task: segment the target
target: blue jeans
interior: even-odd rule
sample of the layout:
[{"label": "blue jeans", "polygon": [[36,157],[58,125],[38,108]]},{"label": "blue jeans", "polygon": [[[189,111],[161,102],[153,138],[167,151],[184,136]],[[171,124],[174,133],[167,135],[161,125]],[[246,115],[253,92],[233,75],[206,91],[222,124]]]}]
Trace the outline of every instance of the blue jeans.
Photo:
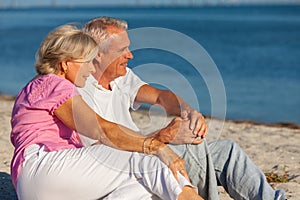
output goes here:
[{"label": "blue jeans", "polygon": [[218,185],[223,187],[233,199],[238,200],[285,200],[285,193],[281,190],[273,190],[272,188],[266,180],[265,176],[261,170],[253,163],[242,149],[235,142],[224,140],[220,140],[208,143],[205,141],[199,145],[170,145],[170,147],[182,157],[185,161],[187,171],[191,180],[192,184],[198,187],[198,192],[204,199],[211,200],[215,200],[219,199],[217,188]]}]

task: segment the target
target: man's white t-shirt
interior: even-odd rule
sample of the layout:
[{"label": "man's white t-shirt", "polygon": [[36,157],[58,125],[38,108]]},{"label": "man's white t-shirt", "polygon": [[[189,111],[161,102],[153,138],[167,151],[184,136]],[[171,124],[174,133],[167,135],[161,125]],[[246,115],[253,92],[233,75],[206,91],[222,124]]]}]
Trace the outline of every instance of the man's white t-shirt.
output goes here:
[{"label": "man's white t-shirt", "polygon": [[[78,90],[82,96],[83,100],[98,114],[106,120],[120,124],[126,127],[136,131],[140,131],[133,121],[129,111],[130,108],[134,110],[138,109],[141,104],[134,102],[138,91],[141,86],[147,84],[134,74],[131,69],[127,68],[127,72],[126,75],[120,77],[111,82],[110,85],[112,90],[108,90],[99,85],[97,80],[92,76],[89,77],[84,88],[78,88]],[[134,197],[138,194],[149,199],[158,200],[159,198],[146,190],[141,190],[141,186],[139,182],[137,182],[131,186],[125,186],[124,189],[125,190],[119,189],[109,195],[113,198],[119,198],[120,194],[128,193],[128,190],[132,190],[131,193]],[[186,185],[190,185],[196,189],[196,187],[192,186],[178,171],[178,182],[181,188]],[[84,136],[80,135],[82,141],[85,147],[91,145],[97,141]]]},{"label": "man's white t-shirt", "polygon": [[[130,108],[134,110],[138,109],[141,104],[134,102],[138,91],[140,87],[147,83],[143,82],[138,76],[137,77],[131,69],[127,68],[127,72],[126,75],[117,78],[110,83],[111,90],[108,90],[99,85],[98,82],[92,75],[87,79],[85,87],[78,89],[83,99],[95,112],[106,120],[120,124],[126,127],[136,131],[140,131],[136,125],[131,118],[129,110]],[[83,137],[82,138],[84,145],[89,145],[97,140],[87,142],[87,138]]]}]

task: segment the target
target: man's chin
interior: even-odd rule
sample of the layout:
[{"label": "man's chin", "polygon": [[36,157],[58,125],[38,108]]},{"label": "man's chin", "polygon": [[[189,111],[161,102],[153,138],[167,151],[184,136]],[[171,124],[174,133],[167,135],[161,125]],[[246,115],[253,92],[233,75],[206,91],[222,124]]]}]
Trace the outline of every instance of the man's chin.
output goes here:
[{"label": "man's chin", "polygon": [[125,76],[127,72],[126,67],[124,69],[120,70],[118,74],[121,76]]},{"label": "man's chin", "polygon": [[122,76],[125,76],[127,72],[126,69],[122,74]]}]

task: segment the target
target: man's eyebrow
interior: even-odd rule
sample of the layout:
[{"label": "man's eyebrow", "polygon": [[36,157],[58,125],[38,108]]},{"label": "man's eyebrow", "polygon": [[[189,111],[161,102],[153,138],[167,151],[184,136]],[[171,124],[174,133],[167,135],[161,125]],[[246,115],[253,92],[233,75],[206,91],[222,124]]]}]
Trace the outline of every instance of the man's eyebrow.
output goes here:
[{"label": "man's eyebrow", "polygon": [[120,47],[120,51],[122,51],[128,48],[130,46],[125,46],[121,48]]}]

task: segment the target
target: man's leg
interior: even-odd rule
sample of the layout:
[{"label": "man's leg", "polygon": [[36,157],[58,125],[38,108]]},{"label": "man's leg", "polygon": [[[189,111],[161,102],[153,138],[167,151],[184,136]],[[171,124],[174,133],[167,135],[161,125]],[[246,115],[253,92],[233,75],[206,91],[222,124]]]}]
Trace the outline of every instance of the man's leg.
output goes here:
[{"label": "man's leg", "polygon": [[231,141],[223,140],[215,141],[208,144],[209,149],[215,170],[218,183],[222,185],[232,198],[236,200],[243,199],[243,200],[248,199],[254,200],[255,199],[261,199],[270,200],[274,199],[278,200],[285,199],[284,191],[276,191],[272,189],[272,188],[266,180],[265,176],[261,170],[255,165],[241,148],[235,143]]},{"label": "man's leg", "polygon": [[219,199],[217,187],[217,182],[214,168],[213,161],[209,152],[207,142],[204,140],[201,144],[197,145],[169,145],[176,153],[184,159],[186,168],[190,179],[193,185],[197,186],[199,195],[205,199],[210,200],[217,200]]}]

